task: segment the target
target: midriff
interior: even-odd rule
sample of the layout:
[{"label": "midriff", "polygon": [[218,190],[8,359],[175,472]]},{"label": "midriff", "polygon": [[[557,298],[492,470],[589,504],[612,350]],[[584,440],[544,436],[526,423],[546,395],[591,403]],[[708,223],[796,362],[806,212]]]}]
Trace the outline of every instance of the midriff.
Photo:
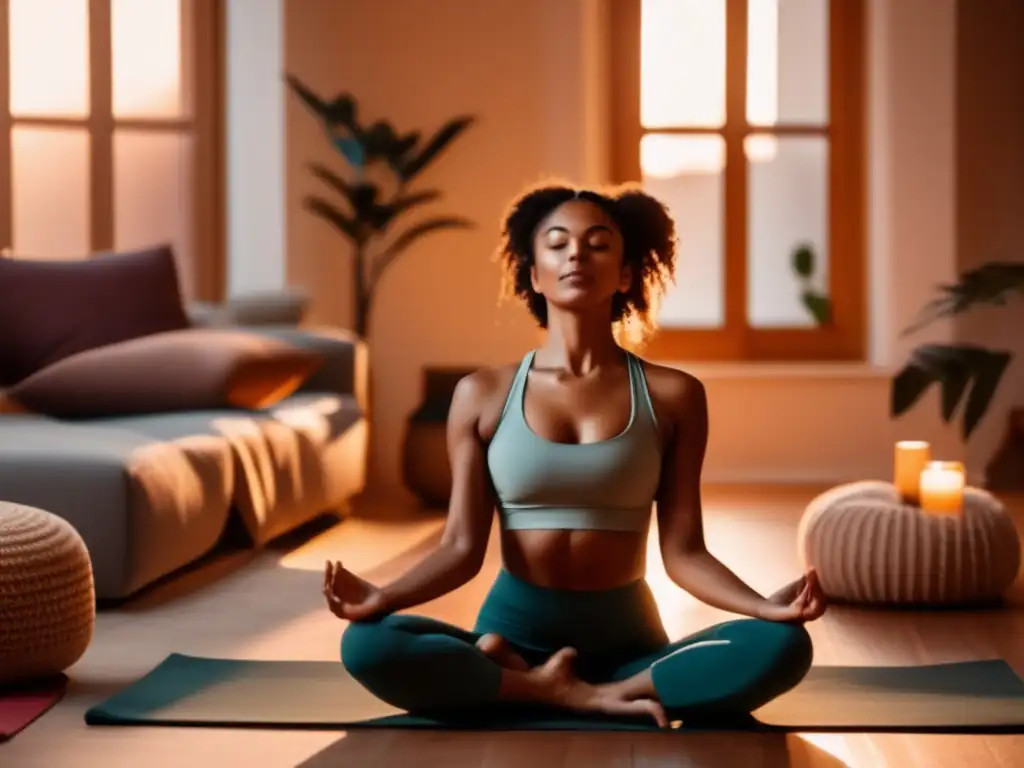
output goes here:
[{"label": "midriff", "polygon": [[503,566],[514,576],[538,586],[559,589],[586,590],[600,590],[611,589],[642,579],[646,571],[647,534],[633,532],[593,530],[501,530]]}]

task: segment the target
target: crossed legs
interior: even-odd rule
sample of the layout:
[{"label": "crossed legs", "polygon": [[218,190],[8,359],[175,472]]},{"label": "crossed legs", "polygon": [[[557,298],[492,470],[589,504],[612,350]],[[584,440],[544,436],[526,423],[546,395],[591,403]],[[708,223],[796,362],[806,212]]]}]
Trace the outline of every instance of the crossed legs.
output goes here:
[{"label": "crossed legs", "polygon": [[[342,637],[341,659],[352,676],[377,697],[405,711],[438,713],[476,710],[503,701],[527,701],[560,705],[573,709],[601,709],[601,701],[654,702],[671,719],[719,718],[746,715],[798,684],[810,667],[814,649],[806,630],[799,625],[740,619],[716,625],[648,654],[629,659],[611,670],[607,680],[583,683],[570,677],[573,652],[564,649],[543,660],[527,657],[495,634],[475,633],[425,617],[394,614],[374,622],[351,624]],[[651,708],[642,705],[611,710],[622,714],[648,712],[661,720]]]}]

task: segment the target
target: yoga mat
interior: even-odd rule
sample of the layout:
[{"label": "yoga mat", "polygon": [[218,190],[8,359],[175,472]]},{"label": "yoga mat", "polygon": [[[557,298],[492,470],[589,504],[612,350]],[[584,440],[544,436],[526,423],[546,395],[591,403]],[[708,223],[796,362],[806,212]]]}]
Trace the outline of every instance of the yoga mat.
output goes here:
[{"label": "yoga mat", "polygon": [[65,693],[68,679],[62,674],[43,681],[13,688],[0,690],[0,743],[9,740],[41,716],[59,701]]},{"label": "yoga mat", "polygon": [[[375,698],[348,676],[340,662],[257,661],[216,659],[172,654],[146,676],[85,713],[89,725],[170,725],[345,729],[361,727],[432,728],[470,728],[488,730],[656,730],[652,721],[586,717],[539,711],[476,716],[458,723],[409,716]],[[756,719],[748,723],[718,726],[738,730],[981,733],[1024,733],[1024,683],[1002,659],[912,667],[814,667],[799,686],[754,713]]]}]

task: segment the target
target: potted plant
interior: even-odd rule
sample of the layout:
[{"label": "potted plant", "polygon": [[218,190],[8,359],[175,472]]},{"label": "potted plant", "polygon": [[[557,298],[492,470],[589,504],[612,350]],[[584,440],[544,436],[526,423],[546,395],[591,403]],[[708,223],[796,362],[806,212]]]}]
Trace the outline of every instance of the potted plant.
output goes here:
[{"label": "potted plant", "polygon": [[[1013,353],[1005,350],[992,350],[976,344],[922,344],[913,350],[908,361],[894,378],[891,387],[891,413],[897,418],[909,410],[934,383],[940,388],[942,418],[948,425],[962,402],[961,429],[964,441],[968,440],[985,416],[1006,370],[1013,359]],[[940,286],[938,296],[923,307],[916,320],[904,331],[905,335],[919,330],[937,319],[951,317],[983,305],[1002,306],[1024,294],[1024,263],[991,262],[961,274],[955,284]],[[1015,483],[1019,489],[1023,470],[1024,411],[1017,409],[1011,414],[1010,427],[1002,448],[988,469],[988,486],[994,488],[1008,488]]]},{"label": "potted plant", "polygon": [[[472,221],[456,215],[434,215],[407,226],[396,234],[395,223],[408,212],[439,200],[443,194],[437,189],[410,190],[410,186],[475,120],[470,115],[452,118],[425,141],[419,131],[400,133],[385,119],[366,125],[362,124],[356,100],[350,93],[341,93],[329,100],[321,98],[292,74],[285,79],[291,90],[316,118],[329,141],[348,167],[348,174],[341,175],[321,163],[310,163],[310,172],[338,197],[337,203],[314,193],[303,199],[306,210],[329,223],[349,242],[353,275],[354,331],[364,339],[368,332],[374,296],[384,274],[409,247],[428,234],[448,229],[467,229],[475,226]],[[377,183],[370,177],[381,168],[390,179],[388,183]]]}]

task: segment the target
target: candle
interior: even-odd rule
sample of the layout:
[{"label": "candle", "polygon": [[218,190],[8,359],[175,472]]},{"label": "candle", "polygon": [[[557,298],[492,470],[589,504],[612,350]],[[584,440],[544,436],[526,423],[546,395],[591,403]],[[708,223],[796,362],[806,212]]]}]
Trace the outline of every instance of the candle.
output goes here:
[{"label": "candle", "polygon": [[908,504],[917,505],[920,499],[920,480],[921,474],[930,460],[930,443],[923,441],[901,441],[896,443],[895,450],[894,484],[903,502]]},{"label": "candle", "polygon": [[945,514],[958,514],[962,510],[965,475],[963,464],[957,462],[929,462],[920,475],[920,494],[921,506],[926,512]]}]

